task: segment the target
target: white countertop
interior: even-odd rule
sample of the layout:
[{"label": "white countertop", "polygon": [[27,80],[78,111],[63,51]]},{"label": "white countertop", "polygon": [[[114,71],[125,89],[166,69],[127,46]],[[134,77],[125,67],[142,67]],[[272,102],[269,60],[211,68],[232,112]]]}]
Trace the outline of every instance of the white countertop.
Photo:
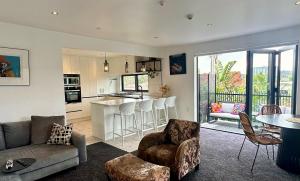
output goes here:
[{"label": "white countertop", "polygon": [[90,103],[94,104],[98,104],[108,106],[118,106],[124,103],[135,102],[140,102],[144,100],[155,99],[156,99],[156,98],[148,96],[144,96],[144,98],[142,99],[125,98],[121,98],[110,100],[105,100],[93,101]]}]

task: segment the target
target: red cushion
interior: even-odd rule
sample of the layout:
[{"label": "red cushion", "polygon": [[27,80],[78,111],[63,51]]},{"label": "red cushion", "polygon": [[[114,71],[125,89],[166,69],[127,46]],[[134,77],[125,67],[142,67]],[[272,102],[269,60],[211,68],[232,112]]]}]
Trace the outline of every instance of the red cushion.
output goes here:
[{"label": "red cushion", "polygon": [[211,109],[213,113],[221,113],[222,111],[222,104],[220,103],[212,103],[211,105]]}]

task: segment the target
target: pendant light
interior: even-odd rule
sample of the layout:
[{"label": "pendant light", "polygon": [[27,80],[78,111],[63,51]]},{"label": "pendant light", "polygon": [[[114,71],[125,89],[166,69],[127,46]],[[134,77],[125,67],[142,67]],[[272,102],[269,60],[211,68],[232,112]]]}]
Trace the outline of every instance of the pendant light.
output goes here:
[{"label": "pendant light", "polygon": [[129,66],[127,59],[127,55],[125,58],[126,61],[125,66],[125,73],[128,73],[129,71],[128,72]]},{"label": "pendant light", "polygon": [[109,63],[107,62],[106,55],[106,51],[105,53],[105,57],[104,68],[104,72],[109,72]]}]

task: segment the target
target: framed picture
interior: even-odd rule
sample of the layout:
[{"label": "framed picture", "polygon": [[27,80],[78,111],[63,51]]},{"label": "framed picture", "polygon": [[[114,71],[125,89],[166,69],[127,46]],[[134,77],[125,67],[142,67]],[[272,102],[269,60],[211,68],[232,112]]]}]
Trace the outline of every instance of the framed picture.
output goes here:
[{"label": "framed picture", "polygon": [[186,54],[184,53],[180,54],[172,55],[169,56],[170,72],[170,75],[182,74],[186,74]]},{"label": "framed picture", "polygon": [[30,85],[29,70],[29,50],[12,48],[0,47],[0,86],[13,85],[24,85],[22,86]]}]

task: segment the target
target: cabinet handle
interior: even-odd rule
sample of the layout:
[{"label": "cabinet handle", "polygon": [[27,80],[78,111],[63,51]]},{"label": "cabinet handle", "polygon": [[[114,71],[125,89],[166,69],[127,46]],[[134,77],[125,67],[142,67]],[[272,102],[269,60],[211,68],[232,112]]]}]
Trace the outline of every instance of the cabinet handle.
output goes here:
[{"label": "cabinet handle", "polygon": [[83,110],[75,110],[73,111],[68,111],[65,113],[72,113],[77,112],[81,112]]}]

